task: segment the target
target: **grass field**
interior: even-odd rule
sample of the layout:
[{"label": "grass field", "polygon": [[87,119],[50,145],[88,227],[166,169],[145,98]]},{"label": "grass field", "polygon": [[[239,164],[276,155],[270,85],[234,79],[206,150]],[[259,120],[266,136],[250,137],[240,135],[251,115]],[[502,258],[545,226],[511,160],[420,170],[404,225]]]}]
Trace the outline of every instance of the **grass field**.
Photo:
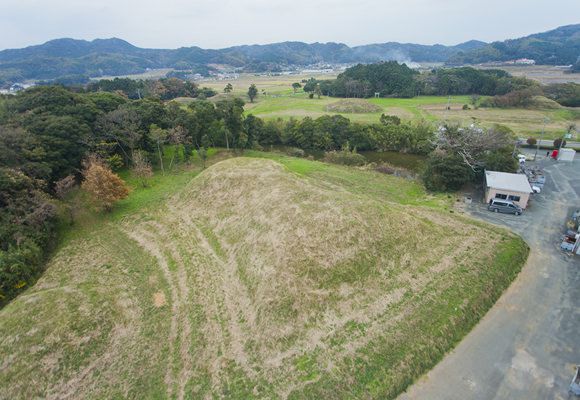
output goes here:
[{"label": "grass field", "polygon": [[40,281],[0,311],[0,392],[4,398],[293,398],[392,398],[433,365],[468,332],[518,273],[528,253],[524,241],[505,231],[455,214],[448,197],[430,195],[416,182],[376,173],[266,153],[250,152],[244,157],[225,159],[202,172],[192,167],[162,176],[157,175],[149,189],[133,185],[133,193],[105,218],[86,218],[68,232]]},{"label": "grass field", "polygon": [[[364,100],[381,107],[380,111],[368,113],[340,113],[353,121],[365,123],[377,123],[382,113],[396,115],[405,120],[414,120],[425,119],[432,122],[445,120],[465,124],[476,122],[487,127],[497,124],[509,126],[519,137],[540,137],[545,116],[550,119],[545,128],[544,140],[561,137],[570,123],[580,126],[580,110],[568,108],[522,109],[508,109],[480,108],[476,110],[462,110],[463,105],[470,103],[469,96],[451,96],[450,110],[446,110],[449,98],[445,96],[421,96],[410,99],[385,98]],[[319,116],[336,113],[327,111],[328,106],[338,103],[342,99],[325,97],[318,99],[309,99],[306,93],[300,91],[294,95],[291,86],[292,82],[299,82],[309,75],[295,75],[271,77],[242,74],[238,80],[226,81],[203,81],[201,85],[210,86],[220,93],[228,82],[234,86],[234,95],[245,97],[249,84],[254,83],[258,86],[260,93],[255,103],[250,103],[246,97],[246,112],[265,118],[302,118],[308,116],[315,118]],[[321,75],[318,79],[332,79],[334,75]],[[261,94],[263,89],[267,95]]]}]

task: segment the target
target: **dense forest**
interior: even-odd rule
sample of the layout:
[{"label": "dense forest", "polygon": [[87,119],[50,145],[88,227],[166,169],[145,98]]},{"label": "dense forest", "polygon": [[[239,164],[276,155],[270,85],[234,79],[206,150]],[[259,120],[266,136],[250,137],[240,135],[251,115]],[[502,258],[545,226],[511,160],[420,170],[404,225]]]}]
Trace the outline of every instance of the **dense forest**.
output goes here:
[{"label": "dense forest", "polygon": [[305,83],[304,90],[308,92],[314,91],[318,85],[323,95],[342,97],[355,97],[366,98],[371,97],[378,93],[379,97],[414,97],[418,95],[457,95],[474,94],[492,96],[505,94],[515,90],[519,90],[539,86],[535,82],[524,78],[514,77],[502,70],[491,69],[487,70],[476,69],[471,67],[453,68],[439,68],[422,74],[406,66],[393,61],[366,65],[360,64],[347,69],[334,80],[319,80],[311,79]]},{"label": "dense forest", "polygon": [[181,97],[196,98],[203,99],[214,96],[218,93],[213,90],[208,88],[200,87],[195,83],[191,81],[174,77],[155,80],[135,80],[127,78],[119,78],[99,80],[90,83],[85,87],[78,87],[81,91],[85,90],[89,92],[112,92],[121,93],[129,99],[138,99],[146,97],[151,97],[158,98],[162,100],[172,100]]}]

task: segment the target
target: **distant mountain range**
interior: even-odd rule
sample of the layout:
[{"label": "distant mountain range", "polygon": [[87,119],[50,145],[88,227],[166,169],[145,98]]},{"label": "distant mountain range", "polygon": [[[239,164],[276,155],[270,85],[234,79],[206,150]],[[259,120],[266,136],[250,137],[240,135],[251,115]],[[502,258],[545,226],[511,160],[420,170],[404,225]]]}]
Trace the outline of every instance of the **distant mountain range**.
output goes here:
[{"label": "distant mountain range", "polygon": [[505,61],[523,58],[534,59],[537,64],[554,65],[570,65],[580,62],[580,24],[559,27],[550,31],[530,35],[522,38],[495,42],[463,52],[456,53],[449,58],[448,62],[456,64],[475,64],[493,61]]},{"label": "distant mountain range", "polygon": [[288,67],[321,63],[367,63],[390,60],[405,62],[448,62],[456,64],[501,61],[517,58],[532,58],[539,63],[558,64],[574,64],[580,54],[580,24],[561,27],[551,31],[513,40],[488,44],[474,40],[454,46],[412,44],[392,42],[351,47],[340,43],[317,43],[287,42],[262,45],[245,45],[216,50],[204,49],[197,47],[186,47],[173,50],[139,48],[121,39],[98,39],[91,41],[68,39],[53,40],[41,45],[0,51],[0,85],[31,80],[75,79],[79,80],[107,75],[120,75],[140,73],[148,69],[163,68],[207,71],[207,64],[222,64],[252,72],[273,71]]}]

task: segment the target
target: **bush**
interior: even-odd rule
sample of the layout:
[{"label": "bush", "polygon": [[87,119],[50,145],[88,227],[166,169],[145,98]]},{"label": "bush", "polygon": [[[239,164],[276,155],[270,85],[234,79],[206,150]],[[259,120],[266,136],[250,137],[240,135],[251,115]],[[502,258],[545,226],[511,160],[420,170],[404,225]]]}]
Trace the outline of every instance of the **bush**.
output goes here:
[{"label": "bush", "polygon": [[32,179],[16,169],[0,168],[0,306],[17,295],[20,291],[29,286],[42,270],[44,254],[54,236],[57,214],[56,207],[46,193],[42,191],[43,187],[42,182]]},{"label": "bush", "polygon": [[566,141],[560,138],[558,138],[553,141],[553,145],[555,149],[559,149],[561,147],[565,147],[567,143]]},{"label": "bush", "polygon": [[304,157],[305,155],[305,151],[299,148],[293,147],[289,147],[286,152],[289,156],[296,157]]},{"label": "bush", "polygon": [[531,107],[534,103],[534,97],[541,94],[540,89],[536,88],[525,88],[527,89],[515,90],[503,95],[494,96],[493,101],[493,106],[501,108],[526,107]]},{"label": "bush", "polygon": [[347,142],[341,151],[331,151],[325,153],[324,161],[337,164],[352,166],[361,166],[366,164],[366,158],[362,155],[356,152],[356,149],[351,150]]},{"label": "bush", "polygon": [[474,174],[472,169],[464,163],[463,159],[459,156],[454,154],[448,154],[444,152],[436,152],[432,154],[427,163],[423,178],[426,188],[432,191],[454,191],[458,190],[465,184],[471,180]]},{"label": "bush", "polygon": [[382,162],[373,167],[374,170],[380,173],[391,175],[408,178],[414,177],[414,174],[410,171],[404,168],[394,166],[386,162]]},{"label": "bush", "polygon": [[519,165],[517,160],[514,157],[509,149],[503,149],[490,152],[486,155],[484,160],[485,164],[485,168],[488,170],[496,171],[513,173],[517,171]]},{"label": "bush", "polygon": [[114,174],[108,166],[100,160],[95,157],[90,157],[85,163],[82,173],[84,178],[82,188],[91,195],[97,208],[110,212],[114,203],[128,196],[129,190],[124,181],[118,175]]},{"label": "bush", "polygon": [[528,138],[526,142],[527,142],[528,145],[533,146],[537,144],[537,139],[532,137],[531,137],[529,138]]},{"label": "bush", "polygon": [[464,110],[468,110],[471,108],[466,104],[464,104],[462,108]]}]

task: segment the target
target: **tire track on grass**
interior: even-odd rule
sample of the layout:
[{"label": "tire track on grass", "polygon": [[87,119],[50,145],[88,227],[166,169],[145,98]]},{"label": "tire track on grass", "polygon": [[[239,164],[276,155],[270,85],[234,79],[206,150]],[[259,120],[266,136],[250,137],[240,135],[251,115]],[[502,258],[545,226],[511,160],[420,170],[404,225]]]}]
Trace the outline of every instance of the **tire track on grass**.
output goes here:
[{"label": "tire track on grass", "polygon": [[166,258],[157,243],[158,241],[151,237],[150,233],[142,229],[135,228],[131,230],[128,229],[124,232],[141,247],[155,258],[168,285],[171,301],[171,318],[169,336],[169,349],[170,359],[168,363],[164,380],[167,387],[167,394],[169,398],[173,397],[173,389],[175,382],[175,377],[172,372],[174,363],[172,362],[175,349],[175,343],[178,333],[178,326],[179,322],[178,317],[180,312],[181,300],[178,287],[175,283]]},{"label": "tire track on grass", "polygon": [[181,370],[177,377],[178,391],[177,396],[179,400],[185,398],[185,388],[189,380],[193,377],[194,363],[190,350],[190,346],[192,342],[192,327],[189,319],[190,293],[187,274],[182,256],[176,245],[174,240],[169,239],[171,236],[164,226],[157,222],[150,221],[144,225],[154,230],[148,232],[149,238],[161,246],[171,254],[172,260],[176,262],[177,267],[175,276],[176,286],[179,290],[178,296],[179,302],[178,306],[180,310],[179,315],[180,334],[179,349],[182,365]]}]

